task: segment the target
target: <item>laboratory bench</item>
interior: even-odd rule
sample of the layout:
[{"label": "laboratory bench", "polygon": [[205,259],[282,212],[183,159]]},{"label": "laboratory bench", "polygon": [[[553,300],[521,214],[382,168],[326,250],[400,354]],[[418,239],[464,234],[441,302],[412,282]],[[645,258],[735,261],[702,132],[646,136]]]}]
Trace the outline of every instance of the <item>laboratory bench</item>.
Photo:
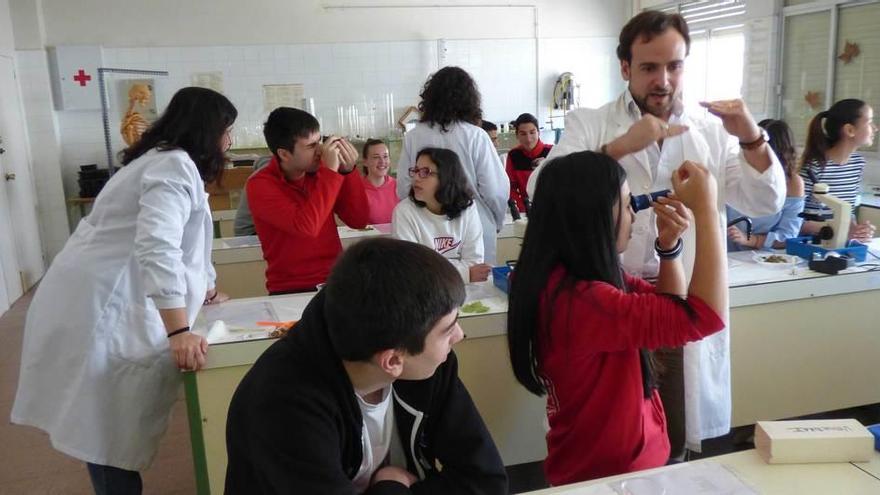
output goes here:
[{"label": "laboratory bench", "polygon": [[[791,268],[760,263],[752,252],[736,252],[728,255],[730,295],[730,340],[733,426],[751,425],[757,421],[786,418],[880,402],[880,389],[874,385],[877,357],[880,353],[880,328],[873,319],[880,299],[880,272],[871,260],[832,277],[808,270],[803,263]],[[257,357],[273,342],[264,329],[254,329],[254,322],[297,320],[313,294],[242,299],[203,308],[194,329],[208,336],[210,346],[205,369],[184,375],[199,493],[221,493],[225,470],[225,425],[227,405],[238,383]],[[468,338],[456,345],[460,374],[497,445],[505,465],[539,461],[545,457],[544,400],[529,393],[515,381],[509,364],[506,340],[506,295],[488,282],[468,285],[468,302],[481,301],[490,309],[484,314],[461,314],[460,323]],[[870,251],[880,255],[880,239],[873,240]]]},{"label": "laboratory bench", "polygon": [[212,211],[212,216],[214,227],[215,238],[222,238],[235,237],[234,226],[234,221],[237,210],[220,210],[216,211]]},{"label": "laboratory bench", "polygon": [[[260,242],[257,236],[250,236],[226,237],[213,240],[212,259],[217,275],[217,288],[235,298],[260,296],[268,294],[265,285],[265,272],[267,264],[264,260]],[[508,214],[497,238],[496,257],[500,263],[518,258],[522,238],[523,224],[515,224]],[[378,237],[387,237],[391,235],[391,224],[376,224],[364,229],[354,229],[344,225],[337,227],[343,249],[365,238]],[[222,222],[229,221],[231,228],[231,220],[222,220],[228,218],[234,218],[234,211],[228,211],[221,216],[221,233],[223,229]]]},{"label": "laboratory bench", "polygon": [[880,453],[875,451],[869,463],[766,464],[754,450],[746,450],[730,454],[594,480],[530,492],[529,495],[616,495],[620,493],[647,493],[651,494],[668,493],[718,493],[792,495],[822,495],[833,494],[864,495],[880,493],[880,479],[869,469],[880,465]]}]

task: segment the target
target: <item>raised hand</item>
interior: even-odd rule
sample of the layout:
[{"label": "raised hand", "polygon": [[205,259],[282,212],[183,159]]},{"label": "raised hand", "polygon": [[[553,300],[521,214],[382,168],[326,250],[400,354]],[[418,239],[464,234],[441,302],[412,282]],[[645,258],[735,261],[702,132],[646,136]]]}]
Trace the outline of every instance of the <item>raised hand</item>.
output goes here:
[{"label": "raised hand", "polygon": [[344,141],[341,137],[335,136],[330,136],[323,141],[320,150],[320,158],[322,165],[333,171],[337,171],[339,170],[342,159],[340,155],[340,141]]},{"label": "raised hand", "polygon": [[346,172],[351,171],[356,166],[359,156],[358,152],[351,143],[344,139],[340,138],[338,142],[339,144],[339,154],[341,162],[340,165],[340,170]]},{"label": "raised hand", "polygon": [[664,197],[659,197],[657,202],[653,203],[652,207],[656,215],[656,220],[658,231],[658,242],[661,248],[665,250],[670,250],[674,248],[683,233],[689,228],[691,219],[691,214],[681,201]]},{"label": "raised hand", "polygon": [[720,118],[725,129],[728,133],[736,137],[742,143],[748,143],[756,141],[760,136],[760,129],[745,104],[741,99],[732,99],[730,100],[719,100],[708,102],[700,102],[700,105],[707,109],[710,113]]},{"label": "raised hand", "polygon": [[619,148],[622,153],[617,153],[620,157],[643,150],[653,143],[671,137],[677,136],[687,131],[688,127],[683,125],[669,124],[656,116],[649,114],[644,114],[641,119],[631,126],[627,132],[613,142],[614,147]]},{"label": "raised hand", "polygon": [[696,214],[717,209],[717,183],[714,177],[706,166],[690,161],[685,161],[672,175],[671,179],[676,197]]}]

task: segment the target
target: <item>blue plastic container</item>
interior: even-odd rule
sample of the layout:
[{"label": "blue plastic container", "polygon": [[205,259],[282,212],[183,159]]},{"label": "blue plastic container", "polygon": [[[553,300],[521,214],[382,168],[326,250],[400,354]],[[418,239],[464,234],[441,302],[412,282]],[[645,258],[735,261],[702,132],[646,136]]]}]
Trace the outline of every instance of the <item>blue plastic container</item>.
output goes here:
[{"label": "blue plastic container", "polygon": [[798,256],[808,261],[813,260],[815,254],[819,254],[822,259],[830,252],[834,252],[852,258],[857,262],[862,262],[866,260],[868,247],[867,245],[859,245],[851,247],[829,250],[817,245],[811,243],[812,239],[810,236],[791,238],[786,240],[786,253]]},{"label": "blue plastic container", "polygon": [[512,271],[511,266],[500,266],[498,267],[493,267],[492,272],[494,285],[504,292],[509,294],[509,278]]},{"label": "blue plastic container", "polygon": [[875,439],[874,446],[875,446],[875,450],[880,451],[880,424],[874,424],[876,425],[871,425],[866,428],[871,432]]}]

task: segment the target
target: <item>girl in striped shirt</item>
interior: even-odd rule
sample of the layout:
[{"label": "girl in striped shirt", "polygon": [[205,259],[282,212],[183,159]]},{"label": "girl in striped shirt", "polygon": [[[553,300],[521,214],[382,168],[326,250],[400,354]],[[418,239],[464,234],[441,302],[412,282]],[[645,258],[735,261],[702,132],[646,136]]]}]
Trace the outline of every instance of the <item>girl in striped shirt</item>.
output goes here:
[{"label": "girl in striped shirt", "polygon": [[[849,202],[854,208],[860,192],[865,159],[855,150],[861,147],[871,145],[877,128],[873,121],[873,109],[860,99],[845,99],[837,102],[828,109],[817,114],[810,123],[801,164],[800,174],[804,181],[805,203],[804,213],[830,216],[831,210],[812,197],[814,183],[828,183],[830,194]],[[854,219],[849,232],[849,238],[865,242],[873,237],[875,228],[868,220],[857,224]],[[805,221],[801,230],[802,235],[812,235],[817,233],[823,223],[816,221]]]}]

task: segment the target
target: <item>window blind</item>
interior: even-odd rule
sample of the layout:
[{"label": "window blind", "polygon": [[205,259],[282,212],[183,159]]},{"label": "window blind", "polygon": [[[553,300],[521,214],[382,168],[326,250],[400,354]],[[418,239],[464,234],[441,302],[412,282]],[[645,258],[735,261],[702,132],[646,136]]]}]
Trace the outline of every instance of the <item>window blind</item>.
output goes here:
[{"label": "window blind", "polygon": [[650,7],[650,10],[657,10],[665,12],[677,12],[683,16],[691,28],[708,24],[715,24],[720,21],[726,24],[734,24],[743,22],[745,18],[746,6],[745,0],[693,0],[695,1],[676,2]]}]

